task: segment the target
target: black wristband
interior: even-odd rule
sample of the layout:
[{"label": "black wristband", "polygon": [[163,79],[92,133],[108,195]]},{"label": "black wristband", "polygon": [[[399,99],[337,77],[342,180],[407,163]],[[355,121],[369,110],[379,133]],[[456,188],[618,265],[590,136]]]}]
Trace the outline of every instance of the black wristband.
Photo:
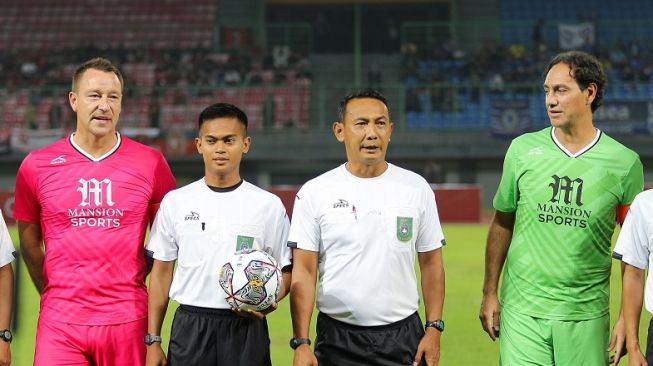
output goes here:
[{"label": "black wristband", "polygon": [[308,338],[292,338],[289,343],[290,346],[293,350],[297,348],[301,345],[304,344],[311,345],[311,340]]}]

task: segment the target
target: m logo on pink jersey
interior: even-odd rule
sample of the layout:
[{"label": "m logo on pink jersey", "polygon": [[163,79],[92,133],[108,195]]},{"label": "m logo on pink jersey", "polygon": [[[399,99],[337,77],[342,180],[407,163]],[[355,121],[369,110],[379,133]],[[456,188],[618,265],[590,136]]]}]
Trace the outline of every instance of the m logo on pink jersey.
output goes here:
[{"label": "m logo on pink jersey", "polygon": [[84,207],[92,205],[96,206],[100,206],[105,202],[108,206],[112,206],[116,203],[112,199],[112,181],[106,178],[100,181],[94,178],[89,180],[81,179],[77,181],[82,185],[76,189],[82,196],[80,206]]}]

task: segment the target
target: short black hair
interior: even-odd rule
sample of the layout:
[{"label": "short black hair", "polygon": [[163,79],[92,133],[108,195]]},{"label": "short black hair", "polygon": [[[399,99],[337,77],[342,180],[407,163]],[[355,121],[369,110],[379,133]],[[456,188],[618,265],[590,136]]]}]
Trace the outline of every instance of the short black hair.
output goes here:
[{"label": "short black hair", "polygon": [[121,72],[118,67],[109,60],[105,58],[100,57],[96,57],[89,60],[79,65],[75,70],[73,74],[72,83],[71,87],[72,91],[76,91],[77,85],[82,76],[84,72],[90,69],[93,69],[105,72],[111,72],[115,74],[118,78],[120,83],[121,89],[124,89],[124,81],[123,76]]},{"label": "short black hair", "polygon": [[346,113],[346,107],[349,102],[353,99],[369,98],[376,99],[382,102],[387,108],[388,106],[387,99],[379,92],[376,90],[368,88],[369,89],[364,89],[353,92],[347,95],[340,101],[338,111],[338,121],[344,122],[344,118]]},{"label": "short black hair", "polygon": [[240,109],[234,105],[227,103],[216,103],[207,107],[199,114],[198,123],[198,129],[201,129],[202,124],[206,121],[218,118],[222,118],[229,117],[235,118],[243,124],[245,128],[245,132],[247,135],[248,120],[247,115]]},{"label": "short black hair", "polygon": [[560,64],[565,64],[570,66],[570,75],[577,83],[581,90],[586,90],[588,86],[592,83],[596,84],[597,88],[596,96],[591,105],[592,113],[603,104],[603,99],[607,77],[602,65],[597,58],[585,52],[579,51],[568,51],[556,55],[548,64],[543,75],[543,79],[546,79],[546,76],[553,66]]}]

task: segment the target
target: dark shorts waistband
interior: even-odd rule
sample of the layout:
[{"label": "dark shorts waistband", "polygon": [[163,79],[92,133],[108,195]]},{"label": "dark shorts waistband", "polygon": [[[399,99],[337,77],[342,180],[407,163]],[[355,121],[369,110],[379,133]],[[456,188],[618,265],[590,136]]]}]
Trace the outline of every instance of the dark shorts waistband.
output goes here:
[{"label": "dark shorts waistband", "polygon": [[189,313],[214,317],[225,318],[234,318],[239,316],[229,309],[223,309],[209,308],[199,307],[187,305],[180,305],[179,310]]},{"label": "dark shorts waistband", "polygon": [[382,331],[401,327],[411,322],[416,320],[421,323],[418,312],[416,312],[404,319],[388,324],[373,326],[361,326],[343,322],[335,319],[331,317],[324,313],[320,312],[318,315],[318,319],[322,319],[324,321],[330,322],[339,327],[348,329],[356,331]]}]

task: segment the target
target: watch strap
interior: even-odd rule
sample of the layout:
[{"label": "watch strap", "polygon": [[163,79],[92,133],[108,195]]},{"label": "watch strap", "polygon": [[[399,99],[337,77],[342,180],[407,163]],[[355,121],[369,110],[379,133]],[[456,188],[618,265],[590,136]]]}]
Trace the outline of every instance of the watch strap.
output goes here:
[{"label": "watch strap", "polygon": [[441,332],[444,332],[445,327],[444,322],[443,320],[439,319],[436,320],[428,321],[425,323],[425,329],[431,327],[436,329]]},{"label": "watch strap", "polygon": [[160,343],[162,342],[162,338],[161,336],[148,333],[148,334],[145,335],[144,339],[144,343],[147,345],[151,345],[154,343]]},{"label": "watch strap", "polygon": [[10,330],[8,329],[2,329],[4,330],[0,330],[0,339],[6,342],[7,342],[11,343],[13,339],[13,336]]},{"label": "watch strap", "polygon": [[311,345],[311,340],[308,338],[292,338],[290,341],[290,346],[293,350],[297,348],[301,345],[304,344]]}]

